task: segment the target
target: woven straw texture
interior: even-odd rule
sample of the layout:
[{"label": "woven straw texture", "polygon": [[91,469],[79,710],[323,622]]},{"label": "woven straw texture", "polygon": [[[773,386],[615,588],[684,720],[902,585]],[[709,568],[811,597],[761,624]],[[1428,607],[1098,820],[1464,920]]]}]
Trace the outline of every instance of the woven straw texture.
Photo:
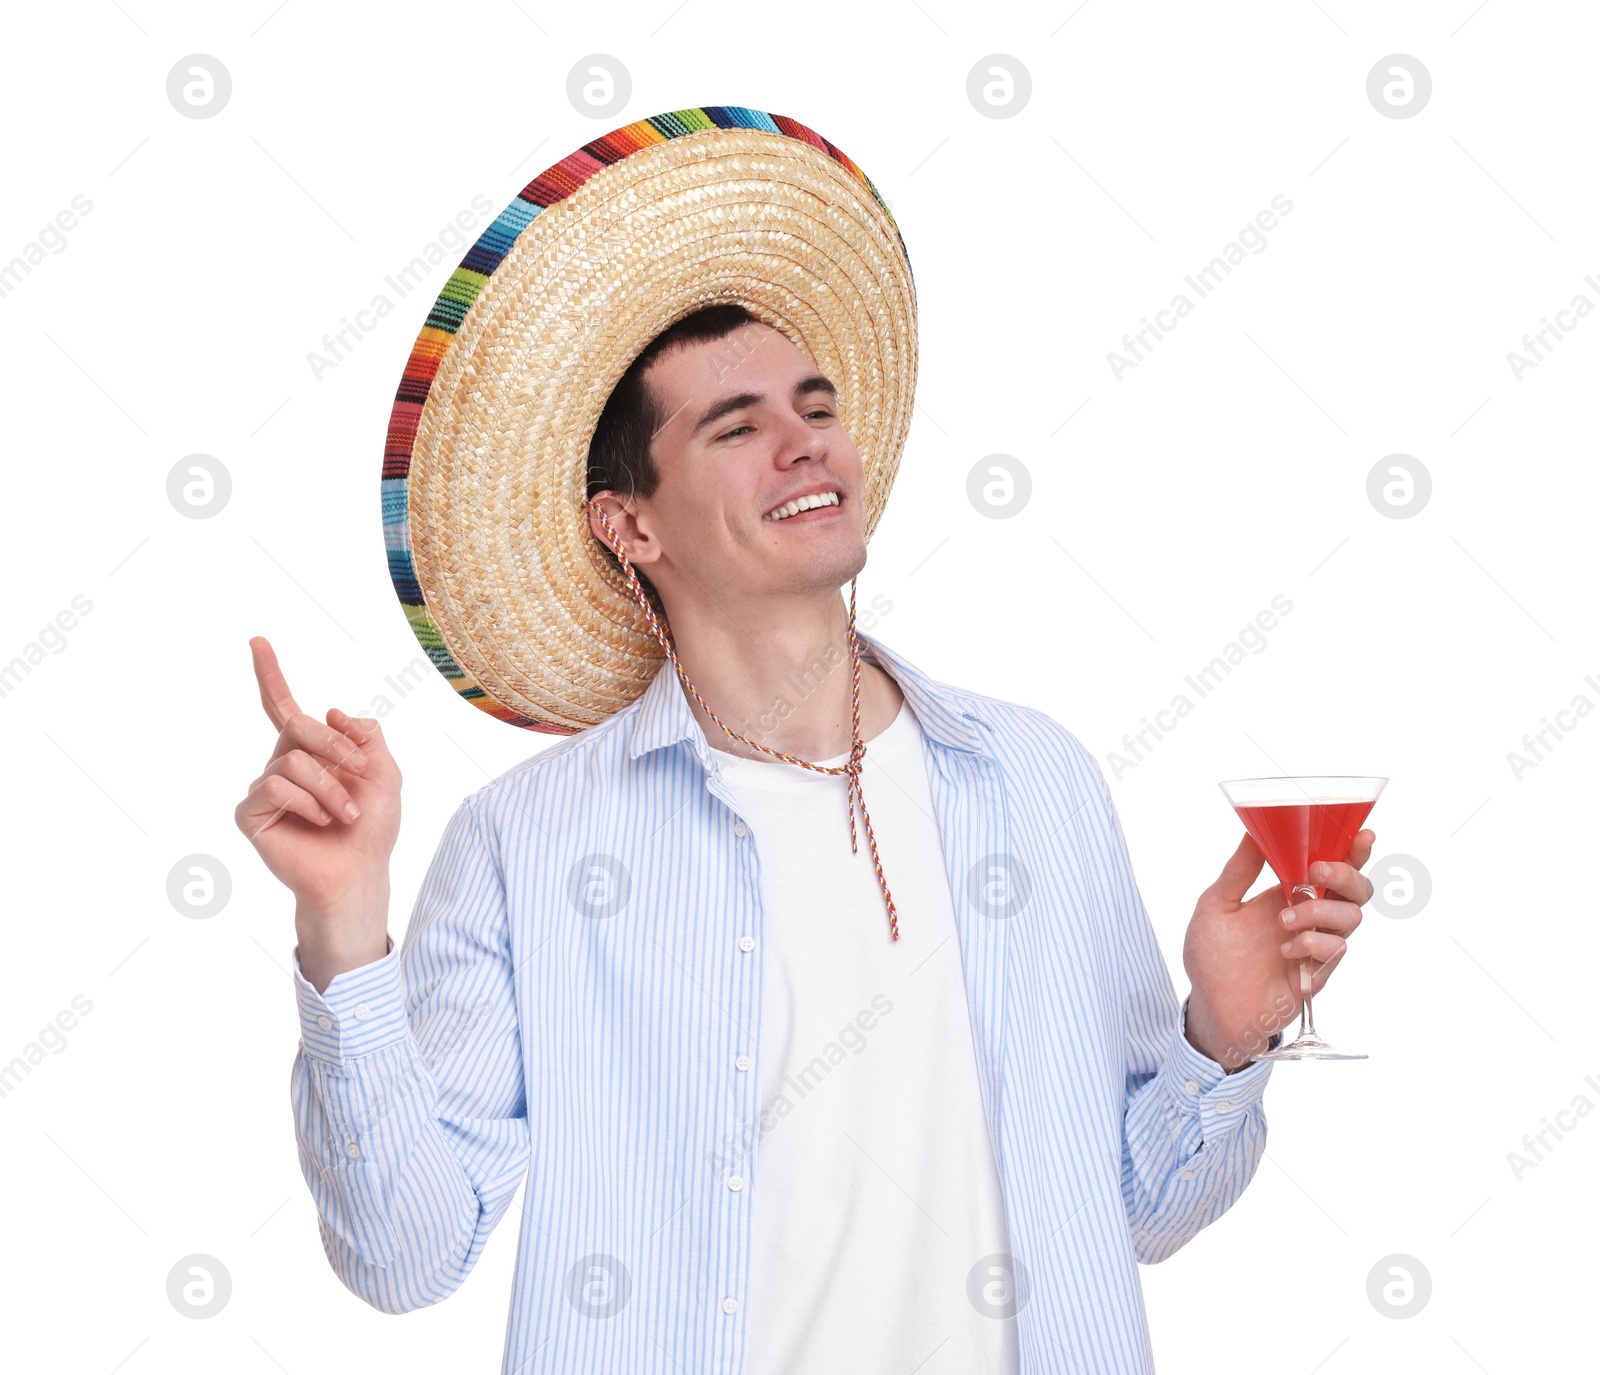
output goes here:
[{"label": "woven straw texture", "polygon": [[841,415],[865,462],[865,523],[869,536],[883,509],[909,429],[917,363],[915,293],[908,257],[893,218],[865,174],[834,146],[794,120],[736,107],[709,107],[654,116],[599,138],[537,176],[484,233],[443,288],[413,349],[392,412],[384,459],[383,512],[390,571],[405,613],[430,659],[462,696],[499,719],[525,729],[566,735],[596,724],[634,701],[661,667],[663,651],[619,570],[591,534],[583,508],[589,441],[611,389],[654,335],[706,304],[737,302],[795,343],[839,387]]}]

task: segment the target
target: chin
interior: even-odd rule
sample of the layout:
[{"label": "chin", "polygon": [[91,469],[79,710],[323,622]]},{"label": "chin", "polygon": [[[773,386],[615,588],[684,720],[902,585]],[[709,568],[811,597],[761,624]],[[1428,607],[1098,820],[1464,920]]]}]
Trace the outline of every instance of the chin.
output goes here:
[{"label": "chin", "polygon": [[841,541],[838,546],[826,549],[818,548],[807,551],[782,568],[773,568],[775,586],[789,593],[832,593],[846,587],[862,570],[866,563],[866,547],[858,540],[853,542]]},{"label": "chin", "polygon": [[835,588],[843,588],[864,569],[867,559],[866,546],[858,541],[852,547],[829,552],[829,556],[818,559],[817,585]]}]

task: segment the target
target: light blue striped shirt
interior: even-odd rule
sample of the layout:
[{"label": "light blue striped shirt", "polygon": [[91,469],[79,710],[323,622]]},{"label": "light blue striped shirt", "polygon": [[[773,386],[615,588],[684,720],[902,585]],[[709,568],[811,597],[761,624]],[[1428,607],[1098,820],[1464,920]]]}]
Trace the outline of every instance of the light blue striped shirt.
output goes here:
[{"label": "light blue striped shirt", "polygon": [[[377,1309],[395,1314],[438,1302],[460,1287],[524,1177],[527,1183],[503,1370],[508,1374],[745,1375],[752,1215],[760,1178],[733,1192],[719,1176],[722,1147],[758,1118],[758,1075],[734,1069],[739,1056],[760,1056],[763,916],[757,856],[693,710],[667,665],[637,702],[596,727],[549,747],[465,798],[448,825],[399,948],[315,991],[293,963],[303,1033],[290,1080],[301,1167],[319,1210],[324,1250],[342,1283]],[[897,681],[924,731],[928,774],[954,902],[985,1117],[994,1146],[1022,1308],[1014,1320],[1022,1374],[1128,1375],[1154,1370],[1137,1266],[1164,1260],[1232,1205],[1254,1173],[1265,1146],[1264,1092],[1271,1061],[1229,1075],[1185,1040],[1182,1011],[1135,882],[1114,808],[1095,757],[1044,713],[938,683],[868,636],[862,650]]]}]

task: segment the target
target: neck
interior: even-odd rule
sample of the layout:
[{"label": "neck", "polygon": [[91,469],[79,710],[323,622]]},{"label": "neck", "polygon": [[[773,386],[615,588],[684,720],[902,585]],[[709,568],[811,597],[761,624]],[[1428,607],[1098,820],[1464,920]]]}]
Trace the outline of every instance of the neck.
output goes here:
[{"label": "neck", "polygon": [[[847,592],[785,601],[780,608],[740,607],[737,623],[731,614],[689,615],[671,623],[675,649],[691,682],[728,729],[771,750],[813,762],[848,753],[852,747],[852,672]],[[864,742],[887,728],[904,698],[892,677],[863,658],[860,667],[860,733]],[[771,757],[735,741],[721,730],[692,696],[684,696],[712,747],[743,757],[767,760]]]}]

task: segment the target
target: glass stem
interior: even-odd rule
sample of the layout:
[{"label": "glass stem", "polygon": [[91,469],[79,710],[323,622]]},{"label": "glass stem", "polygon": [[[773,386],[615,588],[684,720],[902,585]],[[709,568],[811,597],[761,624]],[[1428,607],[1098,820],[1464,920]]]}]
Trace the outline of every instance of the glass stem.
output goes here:
[{"label": "glass stem", "polygon": [[1299,974],[1302,1003],[1300,1014],[1300,1025],[1297,1040],[1318,1039],[1312,1016],[1311,985],[1314,961],[1312,957],[1302,957],[1299,963]]},{"label": "glass stem", "polygon": [[[1304,956],[1297,962],[1301,997],[1300,1022],[1297,1040],[1318,1039],[1314,1024],[1312,1009],[1312,978],[1314,970],[1314,957]],[[1313,901],[1317,896],[1315,888],[1309,885],[1296,885],[1293,891],[1297,894],[1303,894]]]}]

